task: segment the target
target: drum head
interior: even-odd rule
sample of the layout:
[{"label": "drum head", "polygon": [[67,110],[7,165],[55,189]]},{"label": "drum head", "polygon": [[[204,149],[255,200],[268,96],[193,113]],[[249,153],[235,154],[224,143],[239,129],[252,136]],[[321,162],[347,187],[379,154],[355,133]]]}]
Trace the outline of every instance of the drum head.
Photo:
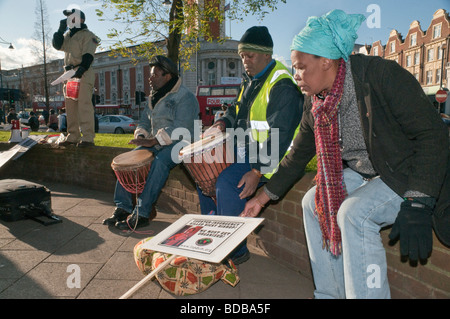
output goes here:
[{"label": "drum head", "polygon": [[189,157],[195,154],[200,154],[204,152],[208,151],[214,148],[219,145],[223,144],[226,139],[227,141],[229,137],[229,133],[222,133],[224,134],[219,136],[215,135],[208,136],[198,141],[184,147],[180,150],[179,154],[179,158],[182,159]]},{"label": "drum head", "polygon": [[113,159],[112,166],[117,167],[131,167],[140,166],[147,163],[152,160],[153,156],[153,152],[143,149],[139,149],[141,150],[135,150],[124,153],[117,156]]}]

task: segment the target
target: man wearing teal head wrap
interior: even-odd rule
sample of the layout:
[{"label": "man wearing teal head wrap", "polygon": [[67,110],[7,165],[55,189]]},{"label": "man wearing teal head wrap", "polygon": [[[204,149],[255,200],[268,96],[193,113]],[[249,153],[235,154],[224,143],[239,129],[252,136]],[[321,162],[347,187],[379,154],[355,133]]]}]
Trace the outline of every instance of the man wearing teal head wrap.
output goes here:
[{"label": "man wearing teal head wrap", "polygon": [[336,59],[343,58],[346,62],[352,52],[357,35],[357,31],[361,24],[366,18],[360,14],[347,14],[341,10],[334,10],[321,17],[310,17],[305,28],[296,36],[295,36],[290,49],[331,59]]},{"label": "man wearing teal head wrap", "polygon": [[386,253],[380,235],[381,228],[393,224],[389,238],[393,240],[400,238],[400,253],[414,262],[428,259],[432,250],[432,223],[439,239],[446,242],[445,230],[450,228],[449,177],[445,177],[449,153],[448,131],[414,76],[395,62],[372,56],[351,55],[358,27],[364,19],[362,15],[349,15],[340,10],[334,10],[319,18],[315,17],[308,19],[307,26],[293,39],[291,57],[297,83],[306,96],[299,134],[295,138],[291,151],[280,164],[277,172],[257,195],[247,203],[241,216],[257,216],[264,204],[282,197],[304,174],[304,170],[311,159],[317,154],[316,185],[303,196],[302,205],[305,231],[316,290],[315,298],[390,298],[387,270]]}]

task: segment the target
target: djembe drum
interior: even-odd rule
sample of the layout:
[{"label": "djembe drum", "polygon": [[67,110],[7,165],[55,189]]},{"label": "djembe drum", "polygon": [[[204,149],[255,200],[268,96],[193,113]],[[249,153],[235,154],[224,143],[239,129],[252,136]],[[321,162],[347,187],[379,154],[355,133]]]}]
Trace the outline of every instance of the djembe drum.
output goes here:
[{"label": "djembe drum", "polygon": [[143,191],[152,162],[154,158],[152,152],[144,149],[140,149],[127,152],[119,155],[114,158],[111,165],[119,182],[124,188],[124,189],[133,194],[139,194]]},{"label": "djembe drum", "polygon": [[229,141],[230,137],[228,133],[224,133],[220,136],[212,135],[184,147],[180,150],[179,157],[198,186],[204,195],[215,198],[216,197],[215,188],[216,181],[219,175],[222,171],[233,163],[234,156]]}]

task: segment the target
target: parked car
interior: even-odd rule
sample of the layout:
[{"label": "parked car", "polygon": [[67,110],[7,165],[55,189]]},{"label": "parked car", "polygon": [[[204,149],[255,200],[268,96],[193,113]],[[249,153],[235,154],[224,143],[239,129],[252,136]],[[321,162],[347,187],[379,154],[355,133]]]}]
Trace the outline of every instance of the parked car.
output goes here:
[{"label": "parked car", "polygon": [[98,122],[99,126],[99,133],[111,133],[118,134],[129,133],[133,133],[137,126],[133,119],[129,117],[122,115],[106,115],[99,118]]},{"label": "parked car", "polygon": [[18,118],[19,118],[21,124],[25,124],[28,123],[29,117],[30,116],[28,112],[24,111],[20,111],[18,114]]}]

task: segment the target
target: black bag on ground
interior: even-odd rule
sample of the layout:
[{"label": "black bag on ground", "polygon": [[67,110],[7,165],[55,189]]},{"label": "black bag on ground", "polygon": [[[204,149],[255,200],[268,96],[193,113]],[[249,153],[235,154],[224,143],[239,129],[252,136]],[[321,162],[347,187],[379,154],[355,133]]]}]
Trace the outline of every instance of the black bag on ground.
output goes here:
[{"label": "black bag on ground", "polygon": [[52,213],[51,204],[51,191],[43,185],[19,179],[5,179],[0,181],[0,218],[5,221],[11,222],[29,218],[46,225],[48,225],[61,222],[61,220]]}]

